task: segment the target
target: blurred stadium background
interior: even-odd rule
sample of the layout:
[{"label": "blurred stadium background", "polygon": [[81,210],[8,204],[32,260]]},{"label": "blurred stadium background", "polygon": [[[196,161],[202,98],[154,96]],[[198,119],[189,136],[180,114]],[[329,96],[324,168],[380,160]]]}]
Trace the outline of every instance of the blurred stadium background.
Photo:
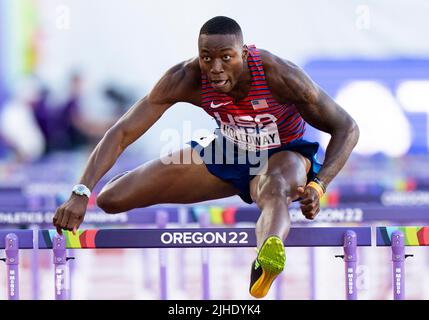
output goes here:
[{"label": "blurred stadium background", "polygon": [[[30,216],[11,214],[33,210],[52,211],[61,199],[65,199],[81,174],[89,153],[105,132],[137,99],[144,96],[167,69],[180,61],[196,56],[198,31],[205,21],[216,15],[225,15],[235,19],[242,27],[246,43],[255,44],[299,65],[342,106],[355,118],[361,128],[361,138],[348,164],[332,184],[323,201],[324,209],[334,209],[342,225],[360,223],[343,218],[347,213],[370,207],[388,217],[391,210],[406,216],[416,210],[429,214],[429,42],[425,40],[425,31],[429,30],[429,3],[424,0],[330,1],[291,0],[283,1],[265,0],[199,2],[118,0],[91,1],[77,0],[0,0],[0,228],[30,227],[36,224]],[[73,262],[72,299],[156,299],[159,295],[157,249],[145,250],[101,250],[74,252],[77,259]],[[183,147],[191,136],[215,128],[215,122],[196,107],[186,104],[178,104],[121,156],[117,164],[97,186],[96,191],[115,174],[158,156],[164,151],[166,130],[178,130]],[[255,252],[250,249],[210,250],[212,289],[212,299],[251,299],[247,292],[249,269]],[[360,248],[359,294],[362,299],[391,299],[389,249]],[[184,279],[179,279],[173,267],[169,271],[169,299],[199,299],[201,295],[199,268],[200,252],[194,248],[181,251],[169,250],[169,260],[174,267],[180,255],[185,257]],[[343,299],[343,264],[332,257],[339,251],[318,247],[314,251],[317,263],[316,290],[312,297],[319,299]],[[293,248],[287,250],[287,266],[282,276],[281,299],[310,299],[308,249]],[[39,254],[41,290],[36,294],[31,287],[30,253],[24,252],[20,293],[24,299],[51,299],[53,282],[51,257],[45,251]],[[423,248],[412,248],[415,257],[407,265],[407,297],[413,299],[429,299],[429,252]],[[327,144],[328,136],[308,127],[307,138]],[[231,198],[213,203],[218,206],[245,206],[239,199]],[[372,224],[395,224],[387,218]],[[3,281],[0,297],[6,298],[5,280]],[[317,225],[335,225],[331,222],[318,221]],[[406,224],[422,222],[410,220]],[[92,198],[91,208],[96,209]]]}]

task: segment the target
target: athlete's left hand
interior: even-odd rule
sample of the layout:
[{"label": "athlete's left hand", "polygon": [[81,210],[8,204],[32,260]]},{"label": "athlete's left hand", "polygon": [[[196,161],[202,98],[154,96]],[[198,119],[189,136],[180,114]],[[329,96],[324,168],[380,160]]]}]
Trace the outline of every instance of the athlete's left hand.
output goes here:
[{"label": "athlete's left hand", "polygon": [[314,188],[306,186],[305,189],[302,187],[298,187],[297,190],[299,195],[301,199],[300,202],[301,206],[300,207],[303,214],[307,219],[312,220],[316,217],[320,210],[320,201],[319,196],[317,192]]}]

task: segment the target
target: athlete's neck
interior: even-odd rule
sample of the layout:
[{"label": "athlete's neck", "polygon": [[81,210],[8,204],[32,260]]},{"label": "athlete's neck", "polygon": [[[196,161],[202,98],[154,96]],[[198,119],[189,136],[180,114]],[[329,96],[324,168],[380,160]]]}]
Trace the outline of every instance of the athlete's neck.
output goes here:
[{"label": "athlete's neck", "polygon": [[228,94],[234,101],[234,102],[238,102],[239,101],[247,96],[249,91],[250,91],[252,80],[252,76],[247,63],[246,63],[243,71],[234,87]]}]

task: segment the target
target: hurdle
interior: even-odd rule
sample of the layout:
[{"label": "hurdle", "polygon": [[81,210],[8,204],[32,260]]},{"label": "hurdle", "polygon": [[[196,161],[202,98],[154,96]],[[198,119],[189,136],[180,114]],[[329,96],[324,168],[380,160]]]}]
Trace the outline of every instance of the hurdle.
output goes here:
[{"label": "hurdle", "polygon": [[[85,216],[85,224],[98,228],[111,226],[150,225],[156,225],[156,217],[159,211],[164,211],[168,213],[169,223],[180,223],[184,220],[188,223],[198,223],[198,217],[201,212],[207,212],[211,217],[212,223],[218,225],[234,225],[238,223],[255,223],[260,215],[260,209],[254,206],[229,205],[225,206],[215,205],[184,205],[176,206],[159,205],[151,207],[135,209],[114,215],[109,215],[99,209],[88,209]],[[340,206],[334,208],[322,207],[315,220],[307,220],[302,214],[299,207],[291,207],[289,211],[291,222],[295,224],[313,224],[318,222],[327,223],[376,223],[388,221],[397,225],[406,225],[410,223],[424,224],[429,223],[428,206],[416,207],[409,211],[402,206],[360,205]],[[24,210],[20,208],[11,209],[0,211],[0,227],[11,229],[19,225],[24,225],[28,226],[37,225],[41,228],[49,228],[52,224],[52,219],[55,213],[55,209],[32,209]]]},{"label": "hurdle", "polygon": [[0,230],[0,239],[4,239],[4,241],[0,241],[0,249],[5,249],[6,258],[2,258],[0,259],[6,263],[7,268],[6,272],[7,276],[7,292],[8,300],[19,300],[19,249],[33,249],[33,230]]},{"label": "hurdle", "polygon": [[[58,263],[64,264],[67,260],[65,249],[72,249],[155,248],[203,248],[256,247],[255,228],[172,228],[170,229],[103,229],[79,230],[74,236],[72,232],[64,231],[62,236],[57,235],[56,230],[39,230],[38,245],[39,249],[54,249],[54,256],[62,258]],[[291,229],[288,237],[284,244],[288,247],[343,247],[344,251],[346,299],[351,300],[357,299],[356,284],[356,266],[357,262],[356,247],[361,246],[371,246],[371,227],[296,227]],[[66,299],[63,272],[55,284],[56,299]],[[203,265],[203,278],[202,283],[209,286],[208,271],[208,264]],[[165,271],[161,269],[160,274],[163,275]],[[165,296],[161,290],[161,299]],[[207,294],[203,289],[203,295]]]},{"label": "hurdle", "polygon": [[390,227],[377,227],[376,232],[376,246],[390,246],[392,251],[392,280],[393,300],[405,300],[405,259],[414,255],[405,254],[405,246],[429,246],[429,226],[406,226],[402,227],[392,226]]},{"label": "hurdle", "polygon": [[[203,204],[205,205],[182,205],[178,206],[166,205],[131,210],[129,214],[107,215],[100,210],[89,209],[86,215],[85,221],[89,228],[105,228],[131,225],[140,228],[144,228],[148,225],[157,225],[157,218],[160,213],[168,215],[168,223],[177,224],[181,227],[185,227],[186,223],[200,223],[200,215],[204,213],[209,215],[210,222],[216,226],[225,226],[232,227],[240,223],[255,223],[261,211],[255,206],[228,205],[224,206]],[[404,214],[404,207],[398,206],[385,207],[381,206],[359,204],[355,206],[340,206],[333,208],[322,208],[316,219],[310,222],[303,217],[299,208],[290,207],[291,221],[295,224],[307,226],[309,222],[314,224],[319,222],[336,223],[358,223],[362,224],[383,221],[388,221],[397,225],[410,223],[425,224],[429,219],[426,207],[417,207]],[[34,205],[32,210],[21,210],[10,208],[6,211],[0,212],[0,226],[10,229],[20,225],[26,225],[34,229],[39,228],[49,228],[52,222],[53,211],[43,209],[37,210]],[[39,284],[37,259],[38,261],[37,249],[34,249],[31,255],[33,299],[38,300]],[[315,264],[314,247],[309,247],[310,269],[310,297],[315,299],[315,275],[314,268]],[[185,286],[183,264],[183,256],[179,254],[179,262],[177,266],[177,271],[180,289],[184,290]],[[281,298],[280,294],[282,277],[279,277],[275,283],[276,297]],[[150,282],[148,276],[143,278],[145,288],[149,287]],[[165,287],[166,278],[160,278],[160,289]],[[159,256],[166,255],[165,250],[159,250]],[[37,231],[33,241],[37,241]],[[209,252],[201,253],[208,256]],[[141,251],[146,254],[145,250]]]}]

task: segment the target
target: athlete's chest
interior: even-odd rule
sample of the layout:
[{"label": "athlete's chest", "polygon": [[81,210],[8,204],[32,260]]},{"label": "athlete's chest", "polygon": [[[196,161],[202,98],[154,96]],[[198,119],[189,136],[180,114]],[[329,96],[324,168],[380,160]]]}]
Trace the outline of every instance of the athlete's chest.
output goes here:
[{"label": "athlete's chest", "polygon": [[253,127],[260,126],[268,122],[275,122],[281,114],[283,108],[269,95],[253,97],[250,95],[238,102],[234,102],[230,97],[224,96],[212,97],[205,100],[202,105],[203,109],[218,122],[247,127]]},{"label": "athlete's chest", "polygon": [[242,147],[240,148],[251,150],[262,149],[280,146],[280,139],[277,126],[278,115],[272,109],[273,104],[268,100],[261,96],[254,98],[248,96],[240,102],[236,103],[231,99],[226,98],[214,99],[204,105],[204,109],[208,113],[217,121],[222,135]]}]

